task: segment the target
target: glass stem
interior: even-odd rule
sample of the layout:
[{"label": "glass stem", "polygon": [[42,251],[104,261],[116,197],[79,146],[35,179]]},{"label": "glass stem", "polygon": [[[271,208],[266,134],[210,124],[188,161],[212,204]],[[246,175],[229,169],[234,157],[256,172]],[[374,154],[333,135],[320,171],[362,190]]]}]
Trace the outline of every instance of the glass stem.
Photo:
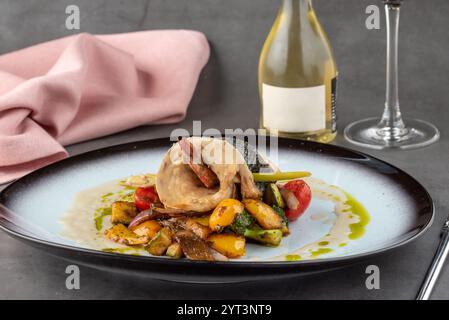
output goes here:
[{"label": "glass stem", "polygon": [[386,76],[386,99],[384,112],[381,120],[378,126],[379,127],[378,134],[389,140],[398,140],[403,135],[407,134],[407,130],[402,119],[399,103],[398,90],[398,39],[399,29],[400,7],[400,3],[389,4],[385,4],[387,31],[387,53]]}]

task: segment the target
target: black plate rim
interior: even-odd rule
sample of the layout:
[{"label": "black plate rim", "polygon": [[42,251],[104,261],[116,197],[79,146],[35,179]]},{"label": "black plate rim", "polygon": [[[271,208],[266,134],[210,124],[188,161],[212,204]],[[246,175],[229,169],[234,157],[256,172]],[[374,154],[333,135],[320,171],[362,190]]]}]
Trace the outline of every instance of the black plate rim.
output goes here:
[{"label": "black plate rim", "polygon": [[[224,262],[216,261],[211,262],[205,261],[195,261],[184,259],[174,259],[146,256],[135,256],[117,253],[113,253],[73,246],[45,240],[24,234],[5,225],[9,223],[7,220],[0,216],[0,229],[12,236],[21,240],[41,245],[65,250],[74,253],[80,253],[107,258],[119,258],[133,262],[150,262],[156,265],[182,266],[187,267],[192,266],[208,266],[212,268],[220,268],[224,267],[231,268],[286,268],[311,267],[324,267],[334,264],[346,264],[350,262],[354,262],[388,252],[392,250],[403,246],[415,240],[424,234],[433,223],[435,216],[435,207],[431,196],[424,186],[411,175],[399,168],[387,162],[365,153],[342,146],[309,141],[279,138],[280,141],[323,149],[323,151],[330,153],[345,151],[361,157],[369,158],[396,170],[402,175],[419,187],[427,199],[430,207],[429,218],[423,225],[417,227],[416,233],[407,238],[401,240],[381,248],[365,252],[329,258],[320,258],[311,260],[289,261],[228,261]],[[163,146],[172,141],[168,137],[154,139],[137,141],[114,145],[81,153],[71,157],[57,161],[49,165],[36,170],[18,179],[13,182],[0,192],[0,204],[5,193],[25,180],[38,176],[45,170],[55,165],[61,165],[100,153],[112,151],[125,151],[137,145],[152,144],[156,146]]]}]

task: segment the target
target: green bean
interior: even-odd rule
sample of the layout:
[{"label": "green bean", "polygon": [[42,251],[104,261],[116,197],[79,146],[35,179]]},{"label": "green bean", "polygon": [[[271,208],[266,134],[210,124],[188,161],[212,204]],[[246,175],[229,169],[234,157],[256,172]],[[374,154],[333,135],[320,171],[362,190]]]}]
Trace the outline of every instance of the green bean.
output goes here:
[{"label": "green bean", "polygon": [[271,182],[288,180],[292,180],[311,176],[310,172],[303,171],[300,171],[296,172],[286,172],[264,173],[253,173],[254,180],[257,182]]}]

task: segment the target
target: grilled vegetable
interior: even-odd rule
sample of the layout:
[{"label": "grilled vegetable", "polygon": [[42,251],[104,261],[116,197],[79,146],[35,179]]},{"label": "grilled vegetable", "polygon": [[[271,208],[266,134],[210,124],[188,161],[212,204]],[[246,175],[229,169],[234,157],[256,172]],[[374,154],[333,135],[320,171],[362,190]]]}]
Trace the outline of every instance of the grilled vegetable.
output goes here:
[{"label": "grilled vegetable", "polygon": [[283,209],[278,207],[274,205],[273,208],[274,211],[281,217],[283,221],[282,224],[282,228],[281,230],[284,236],[289,235],[290,233],[288,226],[288,219]]},{"label": "grilled vegetable", "polygon": [[229,258],[237,258],[243,256],[245,253],[245,238],[243,237],[228,233],[224,233],[220,234],[212,234],[207,240],[210,244],[212,248]]},{"label": "grilled vegetable", "polygon": [[152,208],[140,212],[129,225],[142,223],[143,221],[160,219],[160,220],[173,218],[184,217],[188,217],[201,216],[205,213],[198,212],[188,211],[180,209],[165,208],[161,208],[152,206]]},{"label": "grilled vegetable", "polygon": [[131,228],[130,229],[135,233],[141,236],[146,236],[150,239],[152,239],[162,228],[162,227],[158,222],[153,220],[149,220],[135,226]]},{"label": "grilled vegetable", "polygon": [[307,183],[302,180],[296,180],[286,183],[279,189],[287,205],[287,209],[285,212],[287,217],[291,222],[297,219],[303,214],[310,204],[311,200],[311,192],[310,188]]},{"label": "grilled vegetable", "polygon": [[244,205],[240,201],[233,199],[226,199],[221,201],[218,205],[214,210],[209,219],[209,225],[210,229],[216,232],[220,232],[226,227],[232,224],[236,215],[240,213],[244,210]]},{"label": "grilled vegetable", "polygon": [[184,229],[192,231],[195,235],[204,240],[208,237],[211,232],[210,228],[201,224],[197,222],[191,218],[178,218],[176,220],[179,226]]},{"label": "grilled vegetable", "polygon": [[271,206],[275,205],[276,206],[280,208],[284,208],[285,204],[281,194],[278,187],[275,183],[270,183],[266,189],[265,188],[264,197],[264,202]]},{"label": "grilled vegetable", "polygon": [[270,230],[254,229],[246,229],[244,235],[245,237],[263,244],[271,246],[278,246],[280,243],[282,239],[283,233],[281,230],[277,229]]},{"label": "grilled vegetable", "polygon": [[197,217],[191,218],[195,221],[204,226],[209,227],[209,223],[210,215],[206,215],[206,216]]},{"label": "grilled vegetable", "polygon": [[172,231],[168,228],[162,228],[148,244],[145,248],[149,253],[156,256],[160,256],[164,254],[168,248],[172,243]]},{"label": "grilled vegetable", "polygon": [[183,252],[186,257],[191,260],[199,260],[214,261],[214,258],[210,248],[206,242],[197,236],[192,232],[188,230],[182,230],[177,232],[176,232],[174,237],[181,246]]},{"label": "grilled vegetable", "polygon": [[130,202],[121,201],[117,201],[112,204],[112,207],[111,222],[115,224],[120,223],[125,224],[129,224],[137,214],[137,209],[134,203]]},{"label": "grilled vegetable", "polygon": [[255,182],[255,183],[257,187],[262,193],[263,194],[267,188],[269,184],[268,182]]},{"label": "grilled vegetable", "polygon": [[121,224],[117,224],[105,231],[105,236],[112,241],[127,245],[140,245],[145,244],[149,241],[148,237],[144,236],[140,236],[128,229],[125,225]]},{"label": "grilled vegetable", "polygon": [[189,217],[200,216],[204,215],[204,212],[189,211],[181,209],[167,208],[153,207],[152,210],[153,211],[152,215],[152,219],[164,219],[180,217]]},{"label": "grilled vegetable", "polygon": [[135,204],[138,209],[143,211],[151,208],[153,203],[157,202],[159,201],[158,196],[156,190],[154,186],[145,188],[140,187],[135,190],[134,197]]},{"label": "grilled vegetable", "polygon": [[255,219],[248,213],[249,212],[243,211],[235,217],[234,222],[230,225],[230,229],[234,232],[240,235],[244,235],[244,234],[246,230],[251,228],[255,223]]},{"label": "grilled vegetable", "polygon": [[282,239],[283,232],[280,230],[264,230],[255,224],[255,219],[249,214],[245,210],[241,214],[237,215],[233,223],[229,228],[229,229],[237,234],[258,242],[265,245],[274,246],[278,246]]},{"label": "grilled vegetable", "polygon": [[176,242],[174,242],[167,248],[166,255],[176,259],[180,259],[181,258],[183,254],[182,249],[180,244]]},{"label": "grilled vegetable", "polygon": [[282,229],[282,218],[268,205],[259,200],[249,199],[244,199],[243,203],[248,212],[254,217],[259,225],[263,228],[267,230],[276,229]]},{"label": "grilled vegetable", "polygon": [[272,182],[297,179],[311,176],[310,172],[303,171],[295,172],[281,172],[277,171],[279,172],[269,173],[253,173],[254,181],[259,182]]},{"label": "grilled vegetable", "polygon": [[250,143],[242,137],[230,136],[225,138],[228,142],[238,149],[243,156],[245,161],[252,172],[258,172],[262,169],[273,169],[267,161],[258,151],[255,145]]},{"label": "grilled vegetable", "polygon": [[152,219],[152,214],[151,216],[152,211],[150,210],[145,210],[136,215],[129,224],[128,227],[131,230],[140,224],[144,222]]}]

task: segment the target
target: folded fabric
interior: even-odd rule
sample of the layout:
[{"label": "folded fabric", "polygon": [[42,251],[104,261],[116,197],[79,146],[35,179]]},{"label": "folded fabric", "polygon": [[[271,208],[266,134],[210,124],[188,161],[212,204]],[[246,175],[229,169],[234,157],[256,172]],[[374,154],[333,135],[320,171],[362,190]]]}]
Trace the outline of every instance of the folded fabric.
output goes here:
[{"label": "folded fabric", "polygon": [[183,119],[201,71],[209,58],[209,46],[203,34],[195,31],[181,30],[162,30],[110,35],[99,35],[81,34],[51,41],[0,56],[0,183],[10,181],[38,168],[68,156],[63,146],[117,132],[141,125],[173,123]]}]

